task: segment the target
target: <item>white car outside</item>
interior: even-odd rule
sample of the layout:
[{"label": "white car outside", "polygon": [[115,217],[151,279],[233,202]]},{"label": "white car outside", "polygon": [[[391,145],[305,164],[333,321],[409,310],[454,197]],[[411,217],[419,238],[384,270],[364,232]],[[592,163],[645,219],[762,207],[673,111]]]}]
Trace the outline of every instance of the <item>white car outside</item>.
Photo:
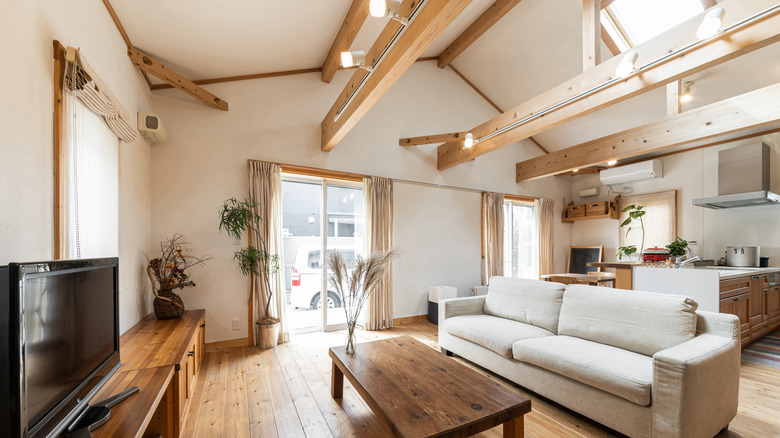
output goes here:
[{"label": "white car outside", "polygon": [[[290,296],[290,303],[294,308],[313,309],[320,309],[323,304],[321,292],[322,288],[321,251],[320,247],[300,247],[297,252],[293,266]],[[344,255],[348,266],[353,266],[356,252],[354,248],[337,246],[328,249],[328,252],[339,251]],[[326,301],[328,308],[336,308],[341,307],[341,301],[337,293],[328,289]]]}]

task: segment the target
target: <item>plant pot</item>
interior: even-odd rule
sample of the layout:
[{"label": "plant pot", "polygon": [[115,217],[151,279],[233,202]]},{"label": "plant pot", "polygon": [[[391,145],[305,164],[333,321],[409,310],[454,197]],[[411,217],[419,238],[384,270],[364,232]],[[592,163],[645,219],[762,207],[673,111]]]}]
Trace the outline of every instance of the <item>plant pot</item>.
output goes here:
[{"label": "plant pot", "polygon": [[272,324],[256,324],[257,328],[257,347],[265,349],[277,347],[280,323],[277,322]]},{"label": "plant pot", "polygon": [[157,297],[156,296],[153,302],[153,307],[155,315],[158,319],[171,319],[181,317],[186,309],[180,296],[168,289],[163,289],[156,292],[160,297],[167,298],[168,300]]}]

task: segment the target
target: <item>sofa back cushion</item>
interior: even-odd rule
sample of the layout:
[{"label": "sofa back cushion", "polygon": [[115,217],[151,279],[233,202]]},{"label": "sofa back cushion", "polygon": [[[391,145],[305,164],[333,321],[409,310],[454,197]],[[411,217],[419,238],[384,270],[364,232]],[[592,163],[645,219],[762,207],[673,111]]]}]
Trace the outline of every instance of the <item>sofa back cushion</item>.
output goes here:
[{"label": "sofa back cushion", "polygon": [[564,292],[564,285],[559,283],[504,277],[491,277],[490,283],[484,306],[485,314],[496,316],[536,326],[557,333],[558,327],[558,319]]},{"label": "sofa back cushion", "polygon": [[558,334],[576,337],[621,348],[638,353],[651,356],[660,351],[695,338],[697,320],[696,313],[697,303],[689,297],[582,285],[567,285],[565,291],[560,313]]}]

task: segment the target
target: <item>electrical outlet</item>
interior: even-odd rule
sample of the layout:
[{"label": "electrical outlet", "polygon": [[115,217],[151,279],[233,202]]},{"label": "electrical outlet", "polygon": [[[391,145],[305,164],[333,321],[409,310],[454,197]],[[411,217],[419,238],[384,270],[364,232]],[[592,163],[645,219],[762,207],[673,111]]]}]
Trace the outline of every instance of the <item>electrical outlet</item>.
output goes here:
[{"label": "electrical outlet", "polygon": [[240,328],[240,319],[233,319],[233,330],[239,330]]}]

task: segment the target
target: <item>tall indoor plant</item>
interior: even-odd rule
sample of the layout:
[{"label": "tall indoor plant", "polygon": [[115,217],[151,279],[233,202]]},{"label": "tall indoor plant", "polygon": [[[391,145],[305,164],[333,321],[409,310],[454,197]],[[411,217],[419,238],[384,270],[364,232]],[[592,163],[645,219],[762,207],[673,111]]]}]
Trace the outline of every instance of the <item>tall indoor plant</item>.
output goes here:
[{"label": "tall indoor plant", "polygon": [[262,219],[256,212],[258,204],[250,199],[239,201],[234,197],[225,201],[219,212],[220,216],[219,229],[225,231],[232,237],[240,240],[244,232],[250,232],[248,244],[234,253],[234,258],[242,274],[250,276],[250,294],[254,293],[255,282],[253,277],[257,276],[265,284],[265,305],[263,313],[257,322],[257,344],[262,348],[271,348],[277,345],[279,329],[279,319],[271,315],[270,306],[273,295],[269,276],[279,271],[278,255],[269,253],[266,242],[259,230]]},{"label": "tall indoor plant", "polygon": [[628,226],[628,230],[625,232],[628,237],[628,233],[634,229],[638,229],[634,226],[630,226],[635,220],[639,222],[639,228],[642,232],[641,244],[638,251],[636,245],[630,245],[619,247],[617,255],[621,261],[624,254],[631,260],[631,255],[638,252],[641,261],[642,252],[644,245],[644,238],[645,238],[643,217],[646,213],[643,206],[638,206],[632,204],[622,209],[621,212],[628,213],[629,217],[624,220],[620,225],[621,228]]}]

